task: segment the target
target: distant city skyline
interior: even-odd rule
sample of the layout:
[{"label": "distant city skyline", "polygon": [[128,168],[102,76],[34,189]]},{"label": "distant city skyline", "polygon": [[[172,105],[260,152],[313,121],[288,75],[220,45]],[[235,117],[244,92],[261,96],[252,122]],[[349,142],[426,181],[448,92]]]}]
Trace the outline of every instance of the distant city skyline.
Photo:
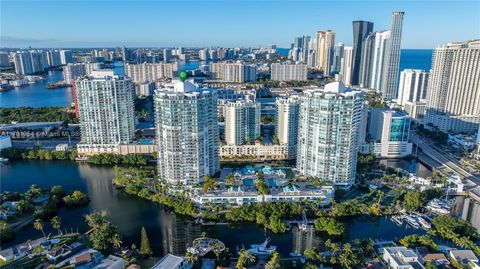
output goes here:
[{"label": "distant city skyline", "polygon": [[274,44],[282,48],[288,48],[295,37],[305,35],[315,36],[315,31],[331,29],[336,33],[336,42],[343,42],[347,45],[352,45],[352,21],[363,20],[374,22],[374,31],[389,29],[392,11],[405,11],[402,48],[432,49],[449,42],[469,40],[480,37],[480,1],[434,1],[430,0],[420,1],[299,1],[200,1],[196,2],[148,1],[88,1],[26,1],[1,0],[1,47],[50,47],[67,48],[128,46],[133,47],[160,47],[173,46],[196,47],[221,46],[226,47],[254,47]]}]

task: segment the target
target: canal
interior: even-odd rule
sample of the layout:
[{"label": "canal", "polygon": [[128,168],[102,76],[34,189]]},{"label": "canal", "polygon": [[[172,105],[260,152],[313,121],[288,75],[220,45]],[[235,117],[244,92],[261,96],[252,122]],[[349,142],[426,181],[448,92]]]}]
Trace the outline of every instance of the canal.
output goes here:
[{"label": "canal", "polygon": [[[295,228],[291,232],[283,234],[274,234],[267,230],[254,224],[204,225],[195,224],[191,218],[178,216],[159,205],[139,198],[130,196],[112,187],[111,180],[114,175],[113,168],[65,161],[12,161],[0,164],[1,191],[13,191],[24,192],[34,183],[43,188],[50,188],[55,185],[61,185],[68,192],[78,189],[87,193],[91,200],[88,206],[70,209],[61,208],[58,215],[62,218],[62,229],[84,232],[87,228],[84,222],[84,215],[95,210],[107,210],[112,223],[118,226],[123,238],[124,245],[129,246],[133,243],[139,245],[141,228],[145,227],[148,233],[152,247],[156,255],[161,255],[167,253],[182,254],[192,241],[203,232],[212,237],[220,239],[233,251],[243,246],[247,247],[251,244],[259,243],[267,237],[271,237],[271,244],[278,246],[279,253],[286,255],[293,251],[299,252],[317,245],[320,241],[328,238],[316,234],[312,231],[302,232]],[[347,223],[349,227],[348,240],[368,238],[391,240],[415,233],[426,233],[422,230],[412,230],[405,227],[399,227],[389,220],[382,217],[375,218],[357,218]],[[18,233],[14,241],[1,246],[7,247],[42,235],[29,225],[22,232]],[[46,228],[48,233],[56,233],[47,223]]]}]

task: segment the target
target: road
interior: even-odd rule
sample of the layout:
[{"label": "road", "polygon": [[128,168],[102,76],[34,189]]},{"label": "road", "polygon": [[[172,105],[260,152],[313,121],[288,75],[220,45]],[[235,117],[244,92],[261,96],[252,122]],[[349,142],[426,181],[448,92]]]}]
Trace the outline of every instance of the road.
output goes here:
[{"label": "road", "polygon": [[[454,173],[460,176],[473,182],[478,185],[480,185],[480,178],[471,174],[461,167],[461,164],[459,160],[446,153],[434,145],[428,140],[421,138],[419,135],[412,131],[410,134],[410,141],[417,145],[422,151],[424,155],[428,156],[432,160],[444,166]],[[427,163],[428,165],[428,158]]]}]

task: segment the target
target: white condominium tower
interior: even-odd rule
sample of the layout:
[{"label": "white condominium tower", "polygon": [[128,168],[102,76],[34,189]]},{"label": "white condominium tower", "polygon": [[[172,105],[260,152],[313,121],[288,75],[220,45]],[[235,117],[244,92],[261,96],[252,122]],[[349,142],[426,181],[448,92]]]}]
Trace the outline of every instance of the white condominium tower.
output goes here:
[{"label": "white condominium tower", "polygon": [[333,63],[333,53],[335,42],[335,32],[329,30],[326,31],[318,31],[316,34],[317,38],[316,59],[316,67],[324,72],[324,76],[329,76],[331,72],[331,67]]},{"label": "white condominium tower", "polygon": [[278,81],[307,81],[307,65],[303,64],[287,64],[273,63],[271,66],[271,80]]},{"label": "white condominium tower", "polygon": [[399,105],[404,106],[408,102],[415,102],[426,101],[427,95],[427,89],[429,76],[429,72],[424,70],[412,69],[404,69],[400,74],[400,80],[398,93],[397,100]]},{"label": "white condominium tower", "polygon": [[343,52],[343,57],[341,61],[340,77],[340,81],[342,81],[345,85],[350,86],[351,84],[352,73],[353,57],[353,47],[349,46],[345,46]]},{"label": "white condominium tower", "polygon": [[390,42],[391,37],[391,33],[390,29],[385,31],[375,32],[375,42],[372,54],[373,59],[371,69],[371,78],[370,82],[369,87],[378,91],[381,89],[384,77],[383,74],[384,66],[387,64],[386,59],[387,49]]},{"label": "white condominium tower", "polygon": [[345,87],[340,81],[326,84],[324,89],[316,89],[306,90],[301,98],[298,134],[297,157],[297,168],[301,174],[318,178],[322,181],[332,182],[336,186],[342,188],[349,188],[354,182],[355,178],[358,144],[359,127],[360,123],[364,98],[361,91],[354,91]]},{"label": "white condominium tower", "polygon": [[73,80],[74,80],[82,76],[90,74],[92,71],[101,69],[101,63],[78,63],[74,64],[68,64],[64,66],[63,67],[63,74],[66,84],[72,84]]},{"label": "white condominium tower", "polygon": [[392,12],[391,39],[389,40],[388,49],[386,55],[385,63],[383,71],[383,79],[381,88],[382,96],[385,98],[392,99],[397,97],[398,84],[398,80],[400,59],[400,54],[402,31],[403,20],[404,12]]},{"label": "white condominium tower", "polygon": [[100,71],[94,71],[87,77],[75,80],[75,95],[80,121],[81,141],[78,146],[79,150],[83,149],[86,151],[98,153],[104,152],[108,152],[120,144],[129,144],[134,138],[135,127],[134,124],[134,88],[133,84],[129,78],[114,74],[113,70],[104,70]]},{"label": "white condominium tower", "polygon": [[240,63],[210,63],[210,71],[211,79],[216,80],[227,82],[235,82],[240,83],[247,82],[256,81],[257,77],[256,72],[257,71],[255,66],[247,65]]},{"label": "white condominium tower", "polygon": [[260,127],[261,105],[253,101],[239,100],[234,102],[227,102],[225,109],[225,129],[226,143],[229,145],[242,145],[251,143],[260,137]]},{"label": "white condominium tower", "polygon": [[455,132],[475,132],[480,122],[480,39],[465,42],[451,43],[444,47],[435,49],[433,57],[432,69],[427,92],[426,122],[434,125],[444,132],[452,131]]},{"label": "white condominium tower", "polygon": [[162,78],[171,78],[175,76],[175,72],[178,71],[178,63],[152,63],[134,64],[130,64],[126,63],[125,66],[125,74],[131,78],[133,82],[138,83],[143,83],[149,81],[155,81]]},{"label": "white condominium tower", "polygon": [[158,168],[160,179],[174,185],[181,183],[188,185],[202,181],[204,176],[213,175],[220,169],[219,158],[219,135],[217,109],[217,91],[209,89],[201,89],[188,81],[182,82],[178,81],[172,88],[165,88],[157,90],[154,97],[155,111],[156,141],[158,149]]},{"label": "white condominium tower", "polygon": [[299,116],[300,105],[300,101],[298,96],[288,96],[290,97],[276,98],[276,119],[275,132],[277,136],[280,145],[288,145],[288,155],[294,158],[296,157],[297,147],[298,124]]}]

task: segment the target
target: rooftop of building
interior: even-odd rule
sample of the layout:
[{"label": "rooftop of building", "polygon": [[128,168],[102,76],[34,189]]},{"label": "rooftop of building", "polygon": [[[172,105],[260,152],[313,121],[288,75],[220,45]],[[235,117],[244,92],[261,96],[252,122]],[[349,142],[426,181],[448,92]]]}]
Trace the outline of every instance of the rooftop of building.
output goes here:
[{"label": "rooftop of building", "polygon": [[168,254],[165,256],[151,268],[154,269],[170,269],[177,268],[183,263],[184,259],[180,257],[170,254]]},{"label": "rooftop of building", "polygon": [[363,93],[360,91],[350,89],[352,88],[348,88],[342,83],[344,82],[333,82],[326,84],[322,90],[322,88],[318,88],[308,89],[304,91],[305,94],[310,95],[316,95],[328,97],[332,96],[339,97],[337,96],[348,97],[352,97],[361,95]]}]

